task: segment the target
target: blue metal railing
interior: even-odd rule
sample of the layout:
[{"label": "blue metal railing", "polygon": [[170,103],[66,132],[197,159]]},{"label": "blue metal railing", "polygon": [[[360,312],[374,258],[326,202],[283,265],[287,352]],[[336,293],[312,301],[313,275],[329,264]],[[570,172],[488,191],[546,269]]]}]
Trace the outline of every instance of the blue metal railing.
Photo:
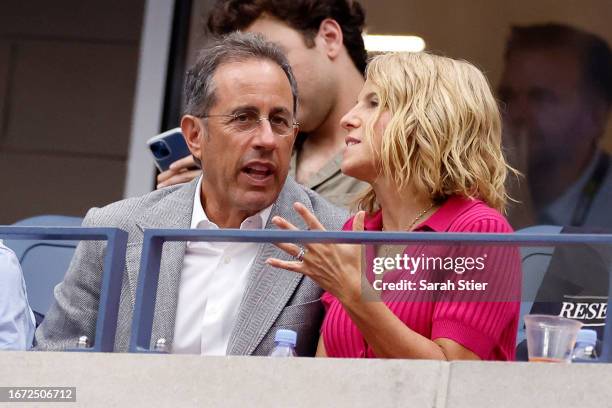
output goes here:
[{"label": "blue metal railing", "polygon": [[[336,232],[260,230],[195,230],[151,229],[144,232],[144,237],[129,350],[133,352],[151,352],[150,347],[162,249],[164,242],[188,241],[197,242],[244,242],[267,243],[285,242],[294,243],[339,243],[362,244],[446,244],[478,245],[547,246],[581,244],[590,244],[609,245],[612,251],[612,234],[497,234],[437,233],[361,232]],[[611,317],[607,314],[602,357],[601,361],[612,362],[612,328]],[[609,295],[612,294],[612,279],[609,279]],[[608,296],[608,310],[612,297]]]},{"label": "blue metal railing", "polygon": [[102,281],[100,295],[95,337],[93,347],[82,349],[78,351],[112,352],[114,348],[114,343],[117,324],[118,314],[128,235],[126,231],[116,228],[51,227],[30,227],[0,226],[0,238],[15,239],[44,240],[107,240],[106,252],[104,260]]},{"label": "blue metal railing", "polygon": [[[581,244],[594,244],[612,246],[612,234],[549,234],[545,235],[523,234],[407,233],[385,232],[334,232],[259,230],[255,231],[235,230],[196,230],[152,229],[145,230],[130,343],[130,352],[149,352],[163,243],[176,241],[211,242],[245,242],[268,243],[282,242],[303,243],[402,244],[447,244],[480,245],[547,246]],[[127,244],[127,232],[116,228],[24,227],[0,226],[0,238],[54,240],[107,240],[94,346],[85,351],[113,351]],[[612,317],[606,315],[602,361],[612,362]],[[612,299],[612,279],[609,279],[608,310]]]}]

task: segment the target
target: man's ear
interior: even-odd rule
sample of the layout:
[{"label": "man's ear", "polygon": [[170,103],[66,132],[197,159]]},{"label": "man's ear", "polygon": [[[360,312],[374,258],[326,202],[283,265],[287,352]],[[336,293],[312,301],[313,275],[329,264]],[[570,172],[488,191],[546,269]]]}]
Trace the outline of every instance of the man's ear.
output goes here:
[{"label": "man's ear", "polygon": [[184,115],[181,119],[180,125],[183,136],[190,151],[195,158],[201,161],[202,143],[205,130],[201,121],[197,117],[190,115]]},{"label": "man's ear", "polygon": [[326,18],[321,22],[317,36],[320,40],[326,51],[326,55],[333,60],[339,55],[343,47],[343,35],[342,30],[338,22],[330,18]]}]

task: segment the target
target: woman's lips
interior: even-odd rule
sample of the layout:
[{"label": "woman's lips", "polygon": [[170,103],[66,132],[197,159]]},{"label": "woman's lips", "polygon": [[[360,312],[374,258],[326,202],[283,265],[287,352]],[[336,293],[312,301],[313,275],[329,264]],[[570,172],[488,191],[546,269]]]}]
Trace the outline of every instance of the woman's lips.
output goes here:
[{"label": "woman's lips", "polygon": [[349,147],[353,145],[361,143],[361,141],[360,140],[350,136],[347,136],[345,139],[345,143],[347,147]]}]

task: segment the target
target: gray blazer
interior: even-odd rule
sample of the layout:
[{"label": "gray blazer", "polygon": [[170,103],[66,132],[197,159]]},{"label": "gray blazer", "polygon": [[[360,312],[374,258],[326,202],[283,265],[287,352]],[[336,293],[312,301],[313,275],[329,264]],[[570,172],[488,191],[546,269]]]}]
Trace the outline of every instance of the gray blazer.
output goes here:
[{"label": "gray blazer", "polygon": [[[230,339],[227,352],[231,355],[267,355],[273,346],[274,334],[278,328],[289,328],[298,331],[297,354],[303,356],[314,355],[323,311],[320,300],[321,290],[313,281],[299,274],[271,267],[264,262],[268,257],[291,258],[272,244],[263,244],[249,272],[249,280],[239,308],[237,320]],[[83,222],[84,227],[117,227],[126,230],[129,234],[115,345],[115,351],[127,351],[129,341],[144,228],[189,228],[197,179],[192,182],[155,191],[141,197],[126,199],[101,208],[91,208]],[[75,347],[79,337],[85,335],[94,340],[102,272],[105,243],[97,241],[83,241],[78,246],[63,282],[55,288],[55,301],[35,335],[35,347],[41,350],[59,350]],[[164,244],[152,335],[152,345],[161,337],[171,344],[174,330],[179,284],[186,242],[172,242]],[[339,230],[349,214],[288,178],[271,212],[266,229],[277,229],[271,222],[272,216],[279,215],[305,230],[305,224],[292,208],[292,202],[301,202],[315,214],[326,228],[332,230]]]}]

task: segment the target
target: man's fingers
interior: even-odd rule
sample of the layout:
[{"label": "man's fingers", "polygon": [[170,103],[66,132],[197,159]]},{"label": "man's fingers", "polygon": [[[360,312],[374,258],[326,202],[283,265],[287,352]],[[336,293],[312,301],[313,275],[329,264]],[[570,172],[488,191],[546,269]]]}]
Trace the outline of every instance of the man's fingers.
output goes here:
[{"label": "man's fingers", "polygon": [[172,163],[169,167],[172,170],[179,171],[182,169],[188,169],[192,168],[197,167],[197,165],[192,155],[188,155]]},{"label": "man's fingers", "polygon": [[[176,174],[176,173],[162,182],[157,184],[157,188],[160,188],[177,184],[182,183],[188,182],[192,180],[201,174],[201,170],[189,170],[191,171],[186,171]],[[159,176],[158,179],[159,182]]]},{"label": "man's fingers", "polygon": [[159,188],[159,184],[163,183],[165,181],[174,175],[174,172],[170,171],[171,170],[167,170],[157,175],[157,184],[158,182],[157,188]]},{"label": "man's fingers", "polygon": [[158,183],[162,183],[166,181],[180,173],[180,171],[176,170],[169,169],[160,173],[157,177],[157,181]]},{"label": "man's fingers", "polygon": [[188,155],[172,163],[166,171],[160,173],[157,177],[157,188],[160,188],[176,184],[187,182],[192,180],[200,174],[200,171],[192,155]]},{"label": "man's fingers", "polygon": [[354,231],[364,231],[365,213],[365,211],[359,211],[355,216],[353,220],[352,229]]},{"label": "man's fingers", "polygon": [[316,217],[316,216],[309,211],[302,203],[296,202],[294,204],[294,208],[303,219],[308,226],[310,230],[319,230],[324,231],[325,229]]}]

